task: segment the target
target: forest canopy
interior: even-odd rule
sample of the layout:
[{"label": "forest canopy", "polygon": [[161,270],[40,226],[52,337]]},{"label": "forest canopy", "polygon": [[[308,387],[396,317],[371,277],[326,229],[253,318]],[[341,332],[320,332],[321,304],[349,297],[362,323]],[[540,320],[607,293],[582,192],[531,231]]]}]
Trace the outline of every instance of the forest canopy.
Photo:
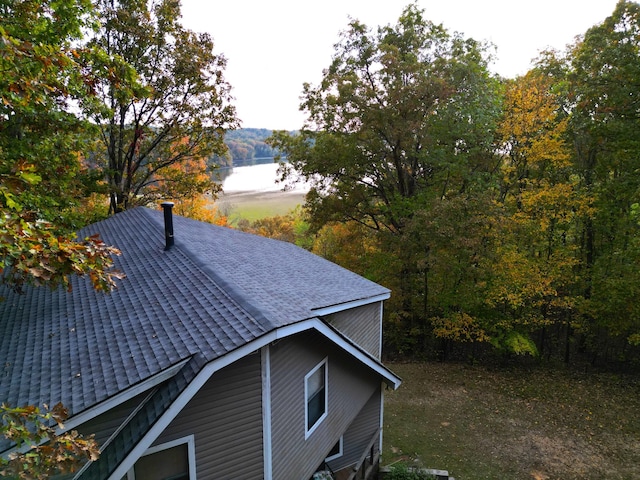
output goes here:
[{"label": "forest canopy", "polygon": [[512,79],[497,78],[488,71],[488,46],[432,23],[416,5],[408,5],[396,23],[372,29],[354,19],[340,36],[331,62],[318,85],[304,84],[301,107],[307,119],[298,135],[276,131],[269,142],[288,156],[283,175],[311,182],[305,205],[316,238],[315,247],[322,254],[393,289],[385,318],[385,348],[388,355],[473,356],[491,351],[570,360],[575,354],[590,361],[640,361],[640,276],[640,174],[640,109],[637,87],[640,82],[640,4],[621,0],[612,15],[586,32],[563,52],[544,51],[528,74]]},{"label": "forest canopy", "polygon": [[225,167],[240,166],[251,164],[254,160],[262,158],[273,158],[281,153],[265,141],[272,135],[273,131],[268,129],[252,128],[239,128],[225,132],[224,140],[227,150],[225,154],[221,156],[214,156],[210,159],[210,163]]}]

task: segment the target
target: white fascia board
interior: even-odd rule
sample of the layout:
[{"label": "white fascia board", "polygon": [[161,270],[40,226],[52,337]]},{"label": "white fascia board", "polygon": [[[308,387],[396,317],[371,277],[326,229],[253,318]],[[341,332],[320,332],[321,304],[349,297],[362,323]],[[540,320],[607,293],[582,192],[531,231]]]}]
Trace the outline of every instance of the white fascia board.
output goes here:
[{"label": "white fascia board", "polygon": [[390,298],[390,293],[388,292],[376,296],[343,303],[315,309],[312,309],[313,313],[319,316],[324,316],[365,305],[380,302],[386,300]]},{"label": "white fascia board", "polygon": [[377,373],[382,377],[387,385],[391,387],[395,390],[399,387],[402,381],[400,378],[375,359],[374,359],[355,346],[330,327],[320,320],[316,320],[315,328],[323,335]]},{"label": "white fascia board", "polygon": [[286,338],[292,335],[306,331],[315,327],[313,326],[320,320],[314,317],[296,323],[284,326],[279,328],[274,332],[276,335],[276,340]]},{"label": "white fascia board", "polygon": [[64,424],[64,430],[60,430],[60,432],[71,430],[85,422],[98,416],[103,413],[112,409],[143,392],[147,391],[172,377],[189,361],[190,357],[177,363],[140,383],[129,388],[119,393],[105,401],[80,413],[69,418]]},{"label": "white fascia board", "polygon": [[311,318],[306,320],[279,328],[205,365],[202,369],[135,447],[110,477],[109,480],[120,480],[133,466],[139,457],[143,455],[152,444],[204,385],[214,373],[275,341],[312,329],[316,330],[377,373],[384,379],[385,383],[395,390],[401,383],[401,379],[377,361],[360,350],[328,326],[318,318]]},{"label": "white fascia board", "polygon": [[167,427],[170,423],[183,409],[215,372],[254,352],[264,346],[277,339],[274,332],[257,339],[205,365],[196,376],[147,433],[139,443],[132,450],[109,478],[109,480],[120,480],[143,454]]}]

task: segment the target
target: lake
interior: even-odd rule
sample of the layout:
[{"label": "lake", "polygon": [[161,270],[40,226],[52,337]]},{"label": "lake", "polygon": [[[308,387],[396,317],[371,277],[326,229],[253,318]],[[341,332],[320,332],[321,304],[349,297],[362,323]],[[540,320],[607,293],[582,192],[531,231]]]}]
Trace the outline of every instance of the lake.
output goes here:
[{"label": "lake", "polygon": [[[241,192],[273,192],[282,190],[283,185],[276,182],[278,165],[273,158],[262,158],[255,159],[255,163],[251,165],[228,168],[222,168],[217,171],[222,182],[223,190],[226,193]],[[294,190],[300,192],[305,192],[309,189],[304,185],[296,185]]]},{"label": "lake", "polygon": [[272,157],[267,159],[256,159],[253,165],[219,169],[217,173],[222,183],[223,192],[219,195],[216,204],[222,213],[230,218],[231,223],[236,223],[241,217],[250,220],[285,214],[304,202],[304,196],[308,190],[308,186],[303,184],[297,185],[293,188],[282,192],[283,184],[276,182],[278,176],[277,172],[278,164],[274,162]]}]

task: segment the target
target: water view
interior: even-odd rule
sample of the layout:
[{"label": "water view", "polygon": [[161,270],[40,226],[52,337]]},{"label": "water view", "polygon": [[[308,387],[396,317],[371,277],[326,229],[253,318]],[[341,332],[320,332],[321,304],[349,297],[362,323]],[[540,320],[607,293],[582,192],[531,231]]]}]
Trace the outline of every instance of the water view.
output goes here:
[{"label": "water view", "polygon": [[256,163],[252,165],[243,166],[220,169],[219,174],[222,182],[224,193],[256,191],[277,191],[282,189],[282,185],[277,183],[276,184],[278,164],[274,162],[274,158],[268,158],[264,159],[256,159]]},{"label": "water view", "polygon": [[222,169],[217,172],[222,183],[223,191],[216,203],[221,212],[229,217],[232,222],[236,222],[240,218],[251,220],[278,215],[284,215],[302,203],[308,187],[302,184],[282,192],[283,184],[275,182],[278,178],[278,164],[274,162],[272,157],[264,159],[256,159],[255,164],[251,165]]}]

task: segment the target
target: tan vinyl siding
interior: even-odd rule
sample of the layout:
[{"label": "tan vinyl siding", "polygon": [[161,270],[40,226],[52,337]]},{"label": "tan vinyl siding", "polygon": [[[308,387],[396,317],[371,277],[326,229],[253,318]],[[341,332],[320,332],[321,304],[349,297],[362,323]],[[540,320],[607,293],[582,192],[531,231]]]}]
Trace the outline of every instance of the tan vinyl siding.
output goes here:
[{"label": "tan vinyl siding", "polygon": [[325,319],[334,327],[373,356],[379,359],[381,346],[381,315],[382,301],[371,304],[347,310],[330,315]]},{"label": "tan vinyl siding", "polygon": [[[364,366],[316,332],[305,332],[278,342],[271,347],[271,386],[273,479],[304,479],[309,478],[370,398],[380,388],[380,379]],[[305,441],[305,412],[304,377],[325,358],[327,358],[328,386],[327,416]]]},{"label": "tan vinyl siding", "polygon": [[76,430],[83,435],[87,435],[94,434],[100,448],[121,425],[135,408],[146,398],[149,392],[144,392],[129,400],[86,422],[79,426]]},{"label": "tan vinyl siding", "polygon": [[191,434],[195,435],[197,478],[202,480],[228,478],[263,479],[261,371],[259,352],[244,358],[214,374],[154,443],[156,445],[180,438]]},{"label": "tan vinyl siding", "polygon": [[[343,455],[329,463],[331,469],[335,472],[344,468],[354,466],[359,460],[380,426],[381,393],[379,388],[371,396],[366,404],[344,434],[343,443]],[[378,451],[378,443],[374,448]]]}]

